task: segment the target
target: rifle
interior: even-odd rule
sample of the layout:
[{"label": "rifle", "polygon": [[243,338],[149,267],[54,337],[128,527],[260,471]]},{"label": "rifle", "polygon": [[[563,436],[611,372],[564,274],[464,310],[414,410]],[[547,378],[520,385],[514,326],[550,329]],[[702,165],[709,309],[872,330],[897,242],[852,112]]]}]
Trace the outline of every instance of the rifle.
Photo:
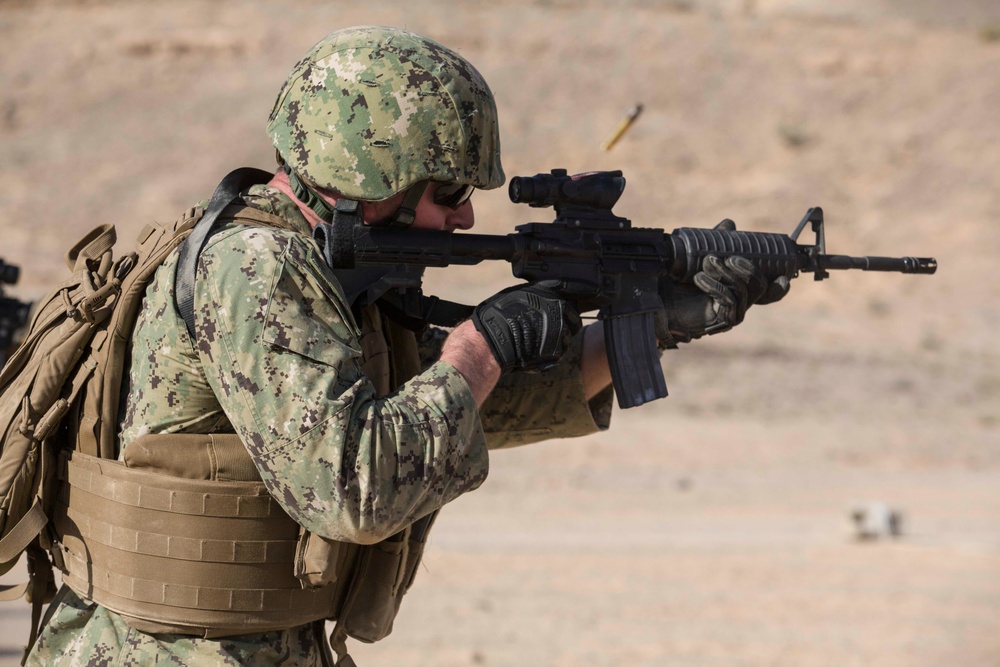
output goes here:
[{"label": "rifle", "polygon": [[[934,258],[856,257],[826,254],[823,211],[820,207],[810,208],[791,235],[682,227],[669,233],[661,229],[632,227],[631,221],[611,212],[625,188],[622,171],[596,172],[574,176],[559,168],[548,174],[511,178],[508,193],[512,202],[556,209],[556,219],[550,223],[526,223],[505,236],[387,228],[362,225],[356,218],[317,229],[315,235],[351,302],[371,303],[378,300],[415,321],[455,324],[455,313],[467,315],[472,309],[422,296],[421,281],[424,268],[477,264],[485,260],[509,261],[514,276],[529,281],[554,281],[558,293],[582,312],[597,310],[603,323],[609,364],[620,408],[634,407],[667,395],[654,328],[654,316],[663,306],[658,292],[662,281],[691,282],[707,255],[747,257],[770,282],[780,276],[795,278],[802,272],[812,272],[816,281],[829,277],[829,270],[855,270],[933,274],[938,266]],[[816,235],[814,245],[796,242],[808,224]],[[435,320],[434,311],[450,311],[453,315]]]},{"label": "rifle", "polygon": [[14,285],[19,278],[20,268],[0,259],[0,369],[4,365],[9,351],[13,347],[15,333],[27,323],[31,304],[5,296],[3,290],[3,284]]}]

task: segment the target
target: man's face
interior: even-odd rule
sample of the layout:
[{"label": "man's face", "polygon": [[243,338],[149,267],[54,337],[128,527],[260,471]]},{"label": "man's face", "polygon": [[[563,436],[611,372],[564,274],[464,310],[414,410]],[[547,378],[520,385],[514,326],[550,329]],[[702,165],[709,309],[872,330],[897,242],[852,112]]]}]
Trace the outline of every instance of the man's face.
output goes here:
[{"label": "man's face", "polygon": [[442,184],[435,182],[430,182],[426,188],[415,210],[415,218],[411,228],[423,229],[453,231],[460,229],[470,229],[474,224],[474,212],[471,198],[454,209],[448,206],[434,203],[434,193]]},{"label": "man's face", "polygon": [[[467,200],[456,208],[434,202],[434,194],[442,184],[431,181],[425,189],[415,211],[415,219],[411,227],[420,229],[452,231],[471,228],[474,224],[474,213],[471,200]],[[405,191],[383,201],[362,202],[363,217],[366,224],[381,224],[389,220],[403,202],[405,195]],[[270,183],[294,201],[310,225],[314,227],[322,221],[313,210],[308,208],[292,192],[287,176],[284,171],[279,169]],[[335,205],[336,198],[316,188],[318,194],[331,206]]]}]

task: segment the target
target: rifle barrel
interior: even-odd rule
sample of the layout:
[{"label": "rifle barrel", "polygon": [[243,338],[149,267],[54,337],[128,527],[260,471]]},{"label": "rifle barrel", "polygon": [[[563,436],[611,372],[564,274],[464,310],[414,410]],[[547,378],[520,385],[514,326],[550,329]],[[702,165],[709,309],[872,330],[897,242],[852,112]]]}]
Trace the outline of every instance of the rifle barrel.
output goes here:
[{"label": "rifle barrel", "polygon": [[854,269],[868,271],[882,271],[921,274],[935,274],[937,267],[937,263],[935,258],[902,257],[898,258],[867,256],[856,257],[841,255],[817,255],[817,262],[820,268],[835,270],[849,270]]}]

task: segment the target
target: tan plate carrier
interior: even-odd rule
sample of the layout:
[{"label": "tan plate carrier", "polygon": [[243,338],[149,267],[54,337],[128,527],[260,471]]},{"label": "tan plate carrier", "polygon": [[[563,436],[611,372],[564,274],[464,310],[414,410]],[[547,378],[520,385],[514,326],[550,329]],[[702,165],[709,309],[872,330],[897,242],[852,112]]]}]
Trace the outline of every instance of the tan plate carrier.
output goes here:
[{"label": "tan plate carrier", "polygon": [[[147,228],[140,237],[138,269],[121,279],[114,299],[91,324],[99,329],[68,400],[63,400],[24,432],[43,448],[28,461],[53,459],[56,476],[30,471],[38,490],[30,510],[4,540],[14,554],[36,534],[41,547],[48,548],[68,587],[122,615],[130,625],[149,633],[170,632],[215,637],[288,628],[324,618],[338,621],[333,644],[343,658],[345,634],[369,643],[389,634],[403,595],[412,583],[435,512],[380,543],[369,545],[339,543],[307,532],[294,522],[267,491],[248,453],[236,435],[146,435],[126,445],[120,462],[113,457],[122,363],[144,288],[156,268],[202,214],[198,208],[171,225]],[[364,370],[381,397],[420,371],[414,334],[387,319],[372,305],[361,313]],[[221,216],[247,225],[287,227],[285,221],[247,206],[229,206]],[[87,256],[103,257],[100,269],[106,273],[114,238],[113,227],[104,226],[83,240]],[[33,572],[28,592],[40,591],[52,577]],[[35,625],[42,593],[35,593]],[[50,421],[60,428],[39,428]]]}]

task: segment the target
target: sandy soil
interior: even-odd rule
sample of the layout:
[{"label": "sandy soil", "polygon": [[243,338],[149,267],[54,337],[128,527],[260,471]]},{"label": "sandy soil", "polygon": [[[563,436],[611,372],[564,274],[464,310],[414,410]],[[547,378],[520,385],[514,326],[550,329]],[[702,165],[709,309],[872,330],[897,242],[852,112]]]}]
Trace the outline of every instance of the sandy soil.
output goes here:
[{"label": "sandy soil", "polygon": [[[995,350],[1000,288],[993,271],[1000,242],[1000,6],[990,0],[842,0],[627,0],[615,3],[551,1],[441,3],[418,0],[359,4],[307,2],[0,2],[0,257],[23,266],[22,281],[8,293],[30,300],[63,275],[62,255],[73,240],[98,223],[113,222],[126,240],[152,219],[166,220],[209,193],[228,168],[273,163],[263,123],[290,65],[318,38],[337,27],[362,23],[401,24],[458,49],[478,66],[497,92],[507,175],[622,168],[630,183],[617,211],[644,227],[710,226],[728,216],[744,229],[789,232],[809,205],[826,209],[828,249],[839,254],[936,255],[942,268],[935,277],[843,273],[818,284],[804,277],[780,305],[752,311],[742,328],[665,356],[670,399],[616,414],[609,434],[497,453],[485,487],[453,504],[439,522],[421,575],[388,641],[355,651],[361,665],[917,666],[1000,665],[1000,354]],[[511,282],[508,268],[500,265],[430,272],[428,290],[453,299],[476,300]],[[905,513],[903,538],[864,544],[853,539],[847,516],[858,503],[881,500]],[[478,230],[497,234],[544,214],[509,204],[503,191],[476,194]],[[25,604],[0,606],[0,665],[12,665],[25,634]],[[636,101],[646,112],[612,152],[598,146]]]}]

